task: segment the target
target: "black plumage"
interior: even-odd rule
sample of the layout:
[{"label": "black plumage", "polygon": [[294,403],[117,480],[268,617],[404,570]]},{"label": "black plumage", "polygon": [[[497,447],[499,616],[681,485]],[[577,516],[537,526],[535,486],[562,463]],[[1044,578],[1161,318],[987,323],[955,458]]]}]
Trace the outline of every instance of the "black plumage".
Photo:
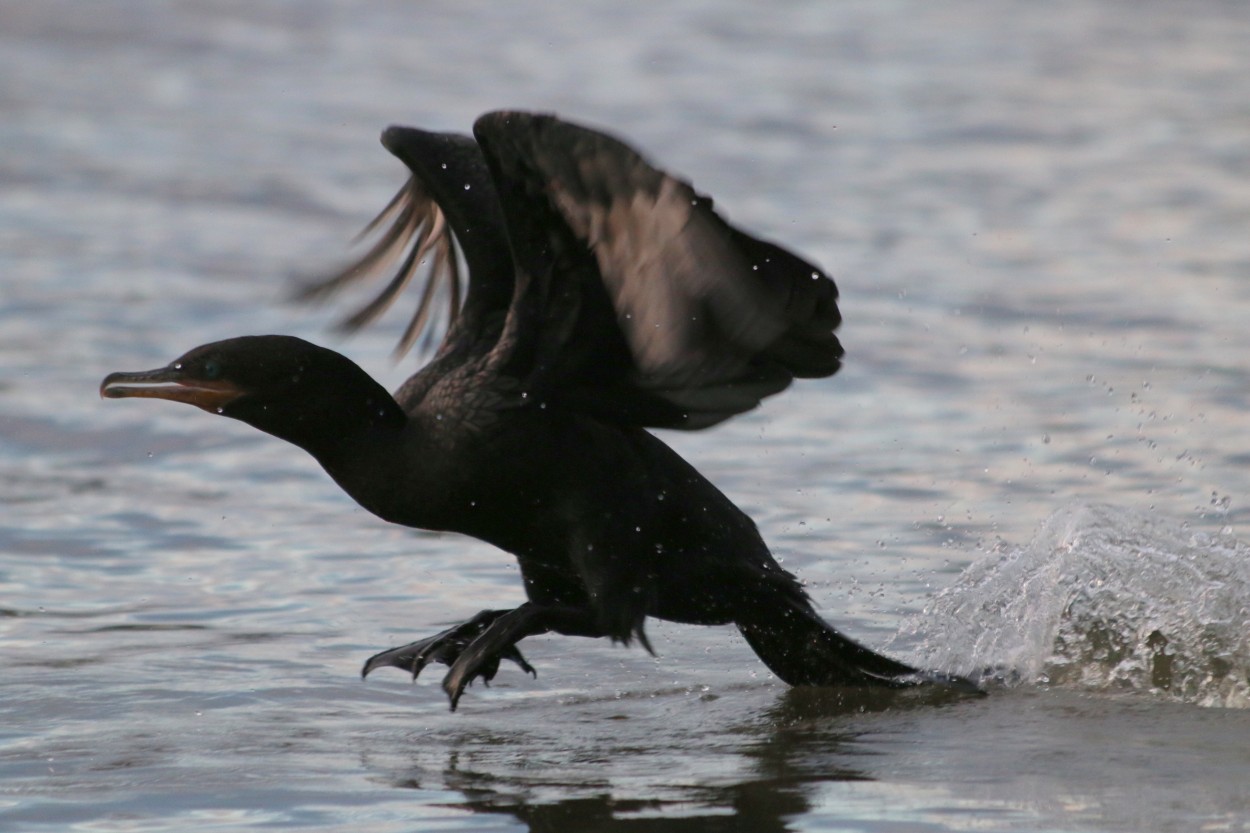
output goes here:
[{"label": "black plumage", "polygon": [[407,349],[429,323],[442,284],[451,320],[433,358],[392,396],[344,356],[289,336],[251,336],[204,345],[158,371],[111,374],[100,387],[105,397],[152,397],[184,401],[245,422],[306,449],[366,509],[395,524],[468,533],[517,556],[529,601],[514,610],[485,611],[459,627],[369,659],[364,671],[391,664],[416,674],[431,660],[452,666],[443,684],[454,707],[473,678],[492,679],[502,658],[532,670],[516,646],[525,636],[545,632],[643,642],[646,616],[699,624],[736,624],[764,663],[787,683],[903,687],[928,683],[975,691],[968,681],[912,668],[847,640],[818,616],[797,580],[775,562],[752,522],[728,498],[646,428],[702,429],[750,409],[797,378],[826,377],[838,370],[843,352],[834,332],[840,321],[835,283],[811,262],[727,224],[706,198],[608,135],[546,115],[499,111],[479,118],[472,137],[392,126],[382,143],[408,166],[412,176],[366,232],[377,239],[357,263],[304,292],[314,298],[401,264],[379,295],[345,322],[350,329],[368,323],[394,301],[425,265],[426,286],[399,348]]}]

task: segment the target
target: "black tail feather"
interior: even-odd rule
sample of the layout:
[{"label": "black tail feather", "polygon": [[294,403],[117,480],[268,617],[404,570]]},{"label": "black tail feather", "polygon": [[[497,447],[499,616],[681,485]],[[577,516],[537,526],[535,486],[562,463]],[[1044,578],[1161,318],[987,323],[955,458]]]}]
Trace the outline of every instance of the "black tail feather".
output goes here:
[{"label": "black tail feather", "polygon": [[972,681],[957,676],[918,669],[870,650],[838,632],[805,604],[796,602],[779,611],[774,608],[769,616],[738,621],[739,629],[757,655],[778,678],[792,686],[834,686],[908,688],[920,685],[938,685],[978,694],[982,690]]}]

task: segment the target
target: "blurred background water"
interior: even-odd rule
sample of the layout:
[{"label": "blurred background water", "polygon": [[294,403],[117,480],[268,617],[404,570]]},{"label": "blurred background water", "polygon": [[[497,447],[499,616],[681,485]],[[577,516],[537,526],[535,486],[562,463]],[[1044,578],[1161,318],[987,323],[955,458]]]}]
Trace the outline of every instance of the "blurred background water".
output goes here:
[{"label": "blurred background water", "polygon": [[[37,831],[288,830],[1234,830],[1250,828],[1248,496],[1250,360],[1250,18],[1241,2],[848,2],[629,4],[267,2],[47,2],[0,4],[0,663],[0,829]],[[400,317],[346,342],[327,330],[337,311],[287,304],[294,280],[341,261],[348,238],[385,203],[405,174],[375,141],[389,122],[465,131],[478,113],[498,107],[545,109],[610,128],[714,197],[732,220],[818,260],[842,287],[848,364],[835,379],[807,383],[710,433],[665,437],[747,510],[832,620],[866,642],[954,667],[995,670],[1008,685],[986,701],[940,706],[783,689],[731,630],[653,625],[658,657],[588,641],[542,637],[526,643],[538,680],[504,669],[493,688],[474,687],[452,716],[433,676],[412,686],[399,674],[355,678],[367,654],[522,596],[513,559],[477,542],[390,527],[356,508],[304,454],[241,425],[164,403],[102,403],[95,389],[107,371],[158,366],[201,342],[247,333],[286,332],[340,348],[392,387],[415,368],[387,360]]]}]

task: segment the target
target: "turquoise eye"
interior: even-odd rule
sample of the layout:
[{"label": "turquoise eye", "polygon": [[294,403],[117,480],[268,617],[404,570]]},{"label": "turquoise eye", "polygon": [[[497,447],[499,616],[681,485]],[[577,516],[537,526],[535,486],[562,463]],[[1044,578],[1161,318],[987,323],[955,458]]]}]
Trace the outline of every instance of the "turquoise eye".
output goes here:
[{"label": "turquoise eye", "polygon": [[210,359],[204,362],[202,369],[202,377],[207,380],[216,380],[221,374],[222,369],[219,362]]}]

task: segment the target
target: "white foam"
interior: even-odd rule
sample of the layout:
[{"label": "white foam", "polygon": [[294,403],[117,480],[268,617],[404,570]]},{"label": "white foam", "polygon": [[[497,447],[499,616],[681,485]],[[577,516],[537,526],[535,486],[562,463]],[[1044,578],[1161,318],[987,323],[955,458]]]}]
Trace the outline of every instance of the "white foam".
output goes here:
[{"label": "white foam", "polygon": [[956,583],[935,597],[922,613],[905,624],[901,633],[922,635],[921,664],[974,676],[989,675],[1014,683],[1059,685],[1112,690],[1150,690],[1202,705],[1250,708],[1250,547],[1230,537],[1192,531],[1176,521],[1105,505],[1075,505],[1052,514],[1027,547],[993,554],[969,566]]}]

